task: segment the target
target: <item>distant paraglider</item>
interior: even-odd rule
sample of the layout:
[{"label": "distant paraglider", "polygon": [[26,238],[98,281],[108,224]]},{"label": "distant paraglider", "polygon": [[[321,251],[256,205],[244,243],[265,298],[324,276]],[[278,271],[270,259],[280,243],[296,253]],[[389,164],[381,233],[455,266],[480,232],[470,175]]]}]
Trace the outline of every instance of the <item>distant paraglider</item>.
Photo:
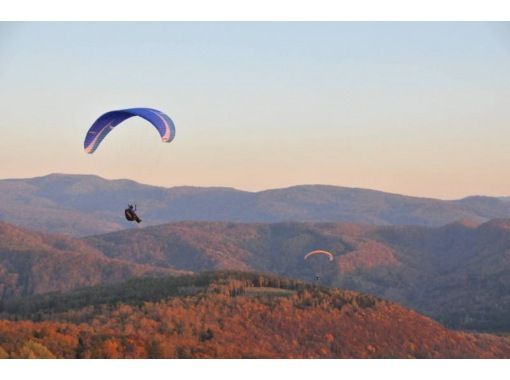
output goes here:
[{"label": "distant paraglider", "polygon": [[[318,256],[323,256],[328,259],[328,263],[334,261],[334,255],[330,252],[323,250],[315,250],[310,252],[309,252],[304,256],[304,260],[308,260],[309,258],[317,255]],[[320,281],[321,277],[321,273],[316,273],[315,276],[315,280],[316,282]]]},{"label": "distant paraglider", "polygon": [[160,111],[149,108],[132,108],[122,110],[110,111],[100,116],[89,129],[86,135],[84,143],[84,149],[86,153],[93,154],[98,147],[111,130],[122,122],[134,116],[140,117],[146,120],[154,126],[159,134],[163,142],[171,142],[175,136],[175,127],[173,122],[167,115]]},{"label": "distant paraglider", "polygon": [[314,255],[326,255],[329,259],[329,261],[334,261],[334,257],[333,254],[327,251],[323,250],[315,250],[308,253],[304,256],[305,261],[306,260],[310,257]]}]

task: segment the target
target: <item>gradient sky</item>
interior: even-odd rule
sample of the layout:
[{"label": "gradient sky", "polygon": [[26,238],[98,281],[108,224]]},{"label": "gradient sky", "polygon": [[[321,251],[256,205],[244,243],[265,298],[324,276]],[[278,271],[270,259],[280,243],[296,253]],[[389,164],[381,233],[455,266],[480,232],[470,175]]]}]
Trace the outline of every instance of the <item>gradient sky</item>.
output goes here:
[{"label": "gradient sky", "polygon": [[[0,23],[0,178],[32,177],[54,172],[97,174],[107,178],[131,178],[144,183],[166,186],[188,185],[233,187],[254,190],[317,183],[370,188],[399,193],[449,199],[475,194],[510,196],[510,23],[62,23],[5,23]],[[84,134],[99,115],[108,110],[144,106],[157,108],[172,116],[178,133],[172,144],[162,144],[156,132],[142,120],[131,119],[111,133],[93,156],[83,153]]]}]

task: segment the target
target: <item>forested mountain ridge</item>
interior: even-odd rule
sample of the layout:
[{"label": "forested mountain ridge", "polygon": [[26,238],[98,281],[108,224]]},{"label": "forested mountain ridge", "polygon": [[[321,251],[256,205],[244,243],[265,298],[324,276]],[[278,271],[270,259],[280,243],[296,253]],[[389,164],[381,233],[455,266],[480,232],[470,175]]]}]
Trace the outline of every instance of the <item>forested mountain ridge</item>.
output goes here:
[{"label": "forested mountain ridge", "polygon": [[[464,221],[435,228],[419,226],[373,226],[339,223],[295,223],[253,224],[210,222],[181,222],[148,227],[140,230],[121,231],[83,239],[107,256],[158,267],[171,266],[178,269],[195,271],[231,269],[270,272],[312,282],[318,273],[321,284],[373,294],[411,307],[452,327],[480,330],[510,330],[510,301],[507,296],[510,292],[510,219],[496,219],[480,225]],[[318,260],[303,261],[304,254],[315,249],[324,249],[334,253],[335,259],[333,264]]]},{"label": "forested mountain ridge", "polygon": [[108,257],[84,241],[66,236],[40,233],[26,230],[0,221],[0,300],[14,297],[54,291],[64,291],[89,285],[112,283],[122,281],[132,277],[147,275],[181,274],[186,272],[165,268],[159,268]]},{"label": "forested mountain ridge", "polygon": [[348,222],[366,224],[385,224],[439,226],[462,219],[469,219],[479,223],[495,218],[510,217],[510,202],[505,198],[476,196],[455,200],[445,200],[401,195],[366,189],[321,185],[304,185],[254,192],[244,191],[222,187],[193,187],[185,186],[169,188],[145,185],[129,180],[109,180],[90,175],[52,174],[43,177],[0,180],[0,219],[24,227],[41,231],[65,233],[75,236],[83,236],[120,230],[132,226],[123,219],[123,211],[129,201],[138,203],[144,225],[154,225],[177,221],[223,221],[253,223],[271,223],[289,221],[306,222]]},{"label": "forested mountain ridge", "polygon": [[[0,288],[2,298],[6,299],[22,295],[68,290],[87,285],[113,283],[140,276],[223,270],[239,270],[272,273],[309,282],[317,282],[321,285],[364,292],[397,302],[434,318],[449,327],[482,331],[510,331],[510,302],[507,296],[510,292],[510,247],[509,220],[499,219],[478,226],[464,222],[435,228],[419,226],[373,226],[339,223],[295,223],[253,224],[214,222],[182,222],[122,231],[80,239],[57,235],[31,232],[4,223],[0,225]],[[333,263],[317,257],[310,260],[304,260],[304,254],[315,249],[326,249],[334,255]]]},{"label": "forested mountain ridge", "polygon": [[[510,339],[483,334],[471,334],[447,330],[436,322],[393,303],[359,293],[319,287],[280,277],[254,273],[219,272],[173,278],[145,279],[130,280],[124,292],[119,292],[121,285],[109,287],[83,289],[66,295],[42,295],[4,305],[2,315],[12,318],[0,321],[0,357],[23,358],[37,357],[82,358],[508,358],[510,354]],[[37,322],[29,320],[16,321],[16,312],[25,317],[32,316]],[[57,301],[62,310],[52,311],[47,307]],[[97,293],[100,298],[85,296]],[[166,294],[158,299],[153,295]],[[143,293],[149,294],[144,300]]]}]

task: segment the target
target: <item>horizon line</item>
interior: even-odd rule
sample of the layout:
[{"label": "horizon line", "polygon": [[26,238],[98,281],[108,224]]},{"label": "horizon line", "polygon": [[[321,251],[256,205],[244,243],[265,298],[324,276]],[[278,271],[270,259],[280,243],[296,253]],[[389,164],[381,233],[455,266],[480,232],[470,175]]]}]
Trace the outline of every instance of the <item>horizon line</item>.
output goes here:
[{"label": "horizon line", "polygon": [[195,185],[179,185],[169,186],[159,185],[141,182],[130,178],[108,178],[97,174],[87,173],[71,173],[51,172],[47,174],[30,177],[20,177],[0,178],[0,181],[17,180],[26,180],[60,175],[65,176],[86,176],[97,177],[103,180],[110,181],[130,181],[140,185],[156,187],[167,189],[183,188],[218,189],[231,189],[237,191],[255,194],[270,191],[284,190],[299,187],[329,187],[376,192],[391,195],[422,199],[427,199],[439,201],[457,201],[466,199],[479,197],[499,199],[510,197],[509,195],[494,195],[474,194],[468,195],[458,198],[440,198],[428,196],[412,195],[370,188],[318,183],[305,183],[297,184],[281,187],[268,188],[259,190],[249,190],[230,186],[214,185],[205,186]]}]

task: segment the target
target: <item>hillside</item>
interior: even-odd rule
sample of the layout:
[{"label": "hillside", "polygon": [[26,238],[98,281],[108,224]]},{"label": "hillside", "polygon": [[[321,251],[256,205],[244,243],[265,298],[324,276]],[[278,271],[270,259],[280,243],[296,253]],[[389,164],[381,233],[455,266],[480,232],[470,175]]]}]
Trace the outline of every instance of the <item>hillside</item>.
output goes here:
[{"label": "hillside", "polygon": [[[87,285],[114,283],[134,277],[158,274],[177,274],[218,270],[239,270],[272,273],[322,285],[365,292],[405,305],[433,318],[452,328],[510,332],[510,255],[510,220],[499,219],[478,226],[466,221],[436,228],[415,226],[368,226],[340,223],[298,223],[252,224],[213,222],[182,222],[122,231],[80,239],[57,235],[32,232],[0,222],[0,301],[18,296],[68,290]],[[319,257],[304,261],[305,253],[318,248],[332,251],[336,258],[332,263]]]},{"label": "hillside", "polygon": [[[27,300],[12,301],[3,308],[3,316],[11,319],[0,320],[0,357],[23,358],[31,357],[88,358],[508,358],[510,354],[510,338],[449,331],[430,319],[390,302],[354,292],[321,288],[282,278],[253,273],[209,273],[200,275],[169,278],[131,280],[121,293],[121,286],[91,288],[64,295],[33,297]],[[30,316],[38,320],[14,320]],[[48,307],[53,304],[60,308],[55,311]],[[167,294],[158,300],[154,294]],[[143,293],[151,294],[144,300]]]},{"label": "hillside", "polygon": [[118,282],[136,276],[164,274],[176,274],[183,273],[169,268],[157,268],[117,259],[109,258],[83,241],[65,236],[38,233],[18,228],[0,221],[0,300],[13,297],[55,291],[65,291],[89,285]]},{"label": "hillside", "polygon": [[[510,255],[509,220],[494,220],[478,226],[468,222],[456,223],[437,228],[413,226],[367,226],[338,223],[297,223],[255,224],[187,222],[168,224],[141,229],[116,232],[84,239],[89,244],[109,257],[159,267],[169,267],[192,271],[232,269],[268,272],[313,282],[316,274],[320,274],[320,284],[361,291],[395,301],[431,316],[452,327],[482,330],[510,331]],[[320,260],[303,261],[304,254],[318,247],[335,253],[336,259],[332,264]]]},{"label": "hillside", "polygon": [[0,180],[0,219],[24,227],[41,231],[65,233],[76,236],[83,236],[119,230],[133,226],[123,219],[123,210],[129,202],[138,202],[145,225],[155,225],[175,221],[223,221],[253,223],[257,222],[270,223],[287,221],[312,222],[348,222],[366,224],[385,224],[439,226],[461,219],[470,219],[479,223],[495,218],[510,217],[510,202],[504,199],[488,197],[470,197],[459,200],[448,201],[399,195],[364,189],[319,185],[307,185],[256,192],[241,191],[231,188],[213,188],[181,187],[167,188],[144,185],[128,180],[107,180],[93,175],[76,175],[52,174],[47,176],[27,179]]}]

